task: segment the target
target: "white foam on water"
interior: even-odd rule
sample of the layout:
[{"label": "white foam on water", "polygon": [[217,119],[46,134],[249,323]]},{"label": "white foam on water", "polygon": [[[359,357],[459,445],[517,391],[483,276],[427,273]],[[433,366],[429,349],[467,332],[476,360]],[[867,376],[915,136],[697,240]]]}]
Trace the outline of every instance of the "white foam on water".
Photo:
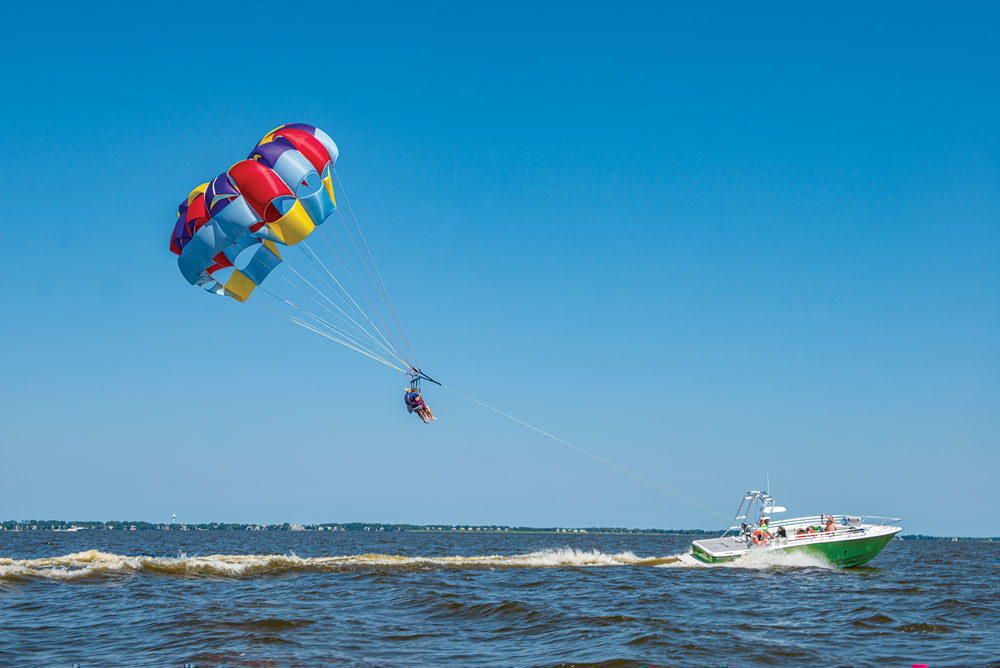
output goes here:
[{"label": "white foam on water", "polygon": [[374,554],[305,558],[294,555],[222,555],[159,557],[119,555],[92,550],[59,556],[18,560],[0,557],[0,578],[42,578],[62,580],[76,580],[102,574],[135,573],[237,577],[298,571],[335,572],[369,569],[484,568],[537,568],[626,566],[647,564],[650,560],[641,558],[630,552],[607,554],[597,550],[587,551],[566,548],[516,555],[451,556],[433,557]]},{"label": "white foam on water", "polygon": [[706,563],[696,558],[689,552],[674,554],[666,559],[670,560],[660,564],[656,564],[657,567],[664,568],[701,568],[714,566],[715,565]]},{"label": "white foam on water", "polygon": [[717,563],[710,563],[704,562],[689,553],[682,553],[674,556],[677,561],[660,565],[667,568],[728,568],[760,570],[774,568],[821,568],[834,570],[839,569],[820,555],[815,553],[799,550],[753,550],[732,561]]},{"label": "white foam on water", "polygon": [[805,550],[796,549],[794,550],[770,550],[766,551],[752,550],[745,555],[734,561],[722,565],[733,568],[763,569],[778,567],[813,568],[821,568],[835,570],[839,568],[832,564],[820,554]]},{"label": "white foam on water", "polygon": [[734,561],[718,564],[706,564],[686,552],[660,557],[640,557],[629,551],[610,554],[595,550],[588,551],[569,548],[549,549],[518,555],[440,556],[415,556],[372,554],[303,558],[296,555],[222,555],[162,557],[120,555],[93,550],[52,557],[18,560],[0,557],[0,579],[37,578],[71,581],[102,575],[141,573],[183,576],[244,577],[293,572],[346,572],[371,569],[399,570],[432,569],[492,569],[594,567],[737,568],[761,569],[783,567],[835,568],[820,556],[802,551],[770,551],[752,552]]}]

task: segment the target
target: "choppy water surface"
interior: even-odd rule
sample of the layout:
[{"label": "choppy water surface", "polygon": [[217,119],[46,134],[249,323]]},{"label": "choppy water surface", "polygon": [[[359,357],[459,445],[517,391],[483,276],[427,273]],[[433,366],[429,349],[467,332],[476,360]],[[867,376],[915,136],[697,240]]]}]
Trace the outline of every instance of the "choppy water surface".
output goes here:
[{"label": "choppy water surface", "polygon": [[682,537],[538,534],[84,531],[0,533],[0,665],[316,665],[325,663],[539,665],[582,663],[697,665],[988,665],[1000,659],[1000,603],[997,586],[998,549],[996,543],[893,541],[869,567],[837,570],[809,557],[701,568],[676,559],[690,544]]}]

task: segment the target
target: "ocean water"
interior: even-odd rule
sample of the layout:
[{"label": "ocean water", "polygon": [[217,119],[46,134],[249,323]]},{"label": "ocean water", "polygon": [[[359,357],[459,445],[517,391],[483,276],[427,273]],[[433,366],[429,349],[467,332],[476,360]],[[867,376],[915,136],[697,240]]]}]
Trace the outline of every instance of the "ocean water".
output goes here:
[{"label": "ocean water", "polygon": [[0,533],[0,665],[23,666],[185,665],[308,666],[336,664],[529,666],[571,664],[700,666],[789,665],[833,666],[1000,665],[1000,604],[997,543],[893,540],[868,567],[837,569],[807,556],[707,567],[684,560],[689,538],[653,535],[463,533],[82,531]]}]

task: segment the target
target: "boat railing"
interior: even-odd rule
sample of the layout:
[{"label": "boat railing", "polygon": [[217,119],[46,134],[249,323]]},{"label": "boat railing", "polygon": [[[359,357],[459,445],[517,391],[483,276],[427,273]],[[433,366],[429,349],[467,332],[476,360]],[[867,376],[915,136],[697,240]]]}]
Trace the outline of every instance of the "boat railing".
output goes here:
[{"label": "boat railing", "polygon": [[779,526],[799,525],[804,526],[816,526],[823,527],[826,523],[827,517],[833,517],[835,524],[856,526],[862,523],[859,516],[842,515],[826,515],[806,516],[791,518],[770,518],[770,527],[775,528]]},{"label": "boat railing", "polygon": [[808,516],[784,519],[784,518],[772,518],[768,526],[773,529],[779,526],[824,526],[828,517],[832,517],[837,527],[859,527],[863,525],[875,525],[882,526],[901,521],[901,518],[891,517],[836,514],[830,515]]},{"label": "boat railing", "polygon": [[[839,537],[857,534],[875,526],[884,527],[898,524],[902,518],[868,515],[867,516],[842,514],[805,516],[790,518],[775,517],[776,513],[769,513],[770,519],[767,529],[773,536],[778,537],[780,527],[784,527],[788,540],[804,539],[808,536],[817,539]],[[731,526],[722,534],[723,538],[732,532],[750,542],[752,533],[758,529],[759,525],[745,522],[751,517],[750,507],[745,509],[742,504],[735,518],[736,522],[744,521],[744,523]],[[829,518],[833,519],[835,527],[833,531],[824,531]],[[806,533],[795,533],[800,529],[806,529],[813,526],[816,530]],[[753,497],[749,495],[744,500],[744,504]],[[785,510],[779,507],[778,512]],[[765,506],[764,510],[772,510]]]},{"label": "boat railing", "polygon": [[860,522],[864,524],[869,524],[881,526],[894,525],[901,522],[903,518],[895,517],[873,516],[869,515],[860,517]]},{"label": "boat railing", "polygon": [[[865,531],[866,527],[877,526],[886,526],[891,522],[900,522],[900,518],[872,516],[834,515],[830,516],[808,516],[785,519],[772,519],[767,529],[777,540],[784,541],[808,540],[821,541],[855,535]],[[824,530],[826,517],[833,517],[835,528],[832,532]],[[799,529],[803,529],[809,527],[818,527],[815,531],[804,533],[795,533]],[[779,528],[785,528],[785,534],[783,538],[777,536]],[[747,529],[752,532],[759,527],[751,526]]]},{"label": "boat railing", "polygon": [[808,539],[817,540],[837,538],[856,534],[865,530],[861,527],[855,527],[848,525],[842,525],[831,531],[820,530],[818,531],[798,534],[793,531],[786,531],[786,540],[790,541]]},{"label": "boat railing", "polygon": [[[795,527],[818,526],[820,532],[825,524],[825,516],[805,516],[785,519],[772,518],[767,528],[771,533],[775,533],[779,527]],[[730,526],[726,531],[738,531],[745,530],[748,534],[757,529],[758,525],[749,525],[744,524]],[[834,515],[835,524],[839,526],[848,526],[845,518],[850,516],[839,515],[841,516]],[[850,517],[859,521],[850,524],[856,524],[860,522],[860,518]]]}]

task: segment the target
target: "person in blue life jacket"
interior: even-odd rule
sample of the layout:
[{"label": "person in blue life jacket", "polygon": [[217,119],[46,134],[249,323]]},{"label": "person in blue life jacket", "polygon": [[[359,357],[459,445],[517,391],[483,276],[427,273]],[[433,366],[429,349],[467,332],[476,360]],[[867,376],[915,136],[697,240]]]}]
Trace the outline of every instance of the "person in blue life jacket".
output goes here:
[{"label": "person in blue life jacket", "polygon": [[418,388],[405,388],[404,400],[408,413],[416,413],[425,424],[437,419],[424,401]]}]

